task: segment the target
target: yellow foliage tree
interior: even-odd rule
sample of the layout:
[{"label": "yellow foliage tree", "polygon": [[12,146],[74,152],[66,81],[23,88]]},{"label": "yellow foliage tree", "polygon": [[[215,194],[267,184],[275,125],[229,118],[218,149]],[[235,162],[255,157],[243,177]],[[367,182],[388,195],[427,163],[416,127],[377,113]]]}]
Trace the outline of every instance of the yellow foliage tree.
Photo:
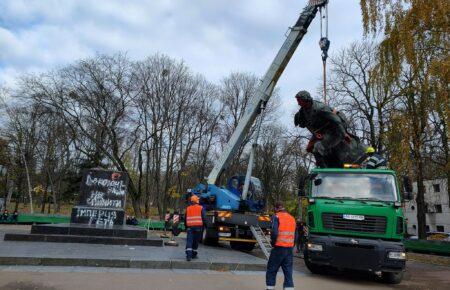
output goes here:
[{"label": "yellow foliage tree", "polygon": [[[391,124],[392,131],[389,133],[388,140],[391,152],[391,164],[404,170],[406,166],[410,172],[414,172],[418,186],[417,203],[418,233],[420,238],[426,238],[425,208],[423,179],[424,181],[426,143],[430,136],[430,126],[429,117],[437,111],[439,115],[440,125],[443,129],[441,135],[446,160],[444,168],[448,178],[449,174],[448,149],[448,139],[449,101],[448,88],[450,60],[449,62],[450,1],[446,0],[360,0],[365,32],[376,34],[383,31],[384,36],[379,48],[379,68],[377,72],[384,81],[385,85],[394,89],[398,97],[398,103],[397,112],[392,115]],[[413,161],[405,163],[406,151]]]}]

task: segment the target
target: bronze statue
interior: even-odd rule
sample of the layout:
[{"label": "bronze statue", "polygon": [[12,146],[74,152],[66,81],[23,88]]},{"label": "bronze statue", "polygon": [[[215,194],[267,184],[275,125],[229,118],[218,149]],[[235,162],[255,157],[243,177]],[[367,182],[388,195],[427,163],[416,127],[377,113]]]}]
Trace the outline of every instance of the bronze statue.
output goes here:
[{"label": "bronze statue", "polygon": [[313,154],[316,160],[316,166],[324,168],[342,168],[344,163],[353,163],[358,161],[365,153],[365,148],[360,142],[358,138],[347,131],[347,119],[343,114],[318,101],[313,100],[308,91],[299,91],[296,96],[297,101],[301,108],[295,115],[294,122],[295,126],[306,128],[313,134],[307,147],[307,151]]}]

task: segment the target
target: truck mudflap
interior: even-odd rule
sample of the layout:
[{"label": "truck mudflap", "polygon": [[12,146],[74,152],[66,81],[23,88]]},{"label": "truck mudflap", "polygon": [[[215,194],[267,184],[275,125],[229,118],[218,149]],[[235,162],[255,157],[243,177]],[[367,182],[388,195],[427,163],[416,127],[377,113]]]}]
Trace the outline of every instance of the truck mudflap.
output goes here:
[{"label": "truck mudflap", "polygon": [[405,250],[402,242],[358,238],[354,237],[326,236],[311,234],[307,240],[307,244],[305,248],[305,257],[310,263],[348,269],[389,272],[400,272],[404,270],[405,266]]}]

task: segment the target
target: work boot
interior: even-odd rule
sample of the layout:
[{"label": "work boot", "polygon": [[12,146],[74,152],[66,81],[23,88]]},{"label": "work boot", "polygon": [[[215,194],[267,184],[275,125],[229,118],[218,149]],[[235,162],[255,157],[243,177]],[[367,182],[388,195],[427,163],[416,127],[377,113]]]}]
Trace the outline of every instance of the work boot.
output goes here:
[{"label": "work boot", "polygon": [[189,257],[186,258],[187,261],[191,261],[191,258]]}]

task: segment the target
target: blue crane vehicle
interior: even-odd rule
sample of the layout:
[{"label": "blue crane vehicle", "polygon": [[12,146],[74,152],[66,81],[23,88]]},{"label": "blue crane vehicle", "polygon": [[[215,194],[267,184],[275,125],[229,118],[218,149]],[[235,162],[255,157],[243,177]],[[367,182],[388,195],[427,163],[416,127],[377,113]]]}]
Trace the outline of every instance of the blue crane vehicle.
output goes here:
[{"label": "blue crane vehicle", "polygon": [[[228,142],[220,157],[216,162],[208,177],[206,184],[200,184],[191,190],[191,194],[197,194],[200,198],[200,203],[206,207],[208,217],[202,240],[206,244],[216,244],[219,240],[229,241],[232,248],[240,250],[251,251],[257,242],[267,256],[270,249],[270,244],[264,234],[270,226],[270,220],[268,215],[263,214],[264,204],[264,199],[261,183],[257,178],[251,176],[253,167],[255,150],[261,125],[262,116],[265,106],[272,94],[278,80],[318,12],[326,11],[328,0],[311,0],[301,13],[294,26],[290,28],[287,36],[282,46],[261,81],[256,93],[250,101],[234,132]],[[231,160],[235,155],[250,129],[254,124],[259,115],[258,121],[256,125],[256,136],[251,150],[246,176],[234,176],[230,178],[225,186],[220,186],[217,181]],[[320,41],[327,44],[326,49],[328,49],[329,43],[325,36]]]}]

